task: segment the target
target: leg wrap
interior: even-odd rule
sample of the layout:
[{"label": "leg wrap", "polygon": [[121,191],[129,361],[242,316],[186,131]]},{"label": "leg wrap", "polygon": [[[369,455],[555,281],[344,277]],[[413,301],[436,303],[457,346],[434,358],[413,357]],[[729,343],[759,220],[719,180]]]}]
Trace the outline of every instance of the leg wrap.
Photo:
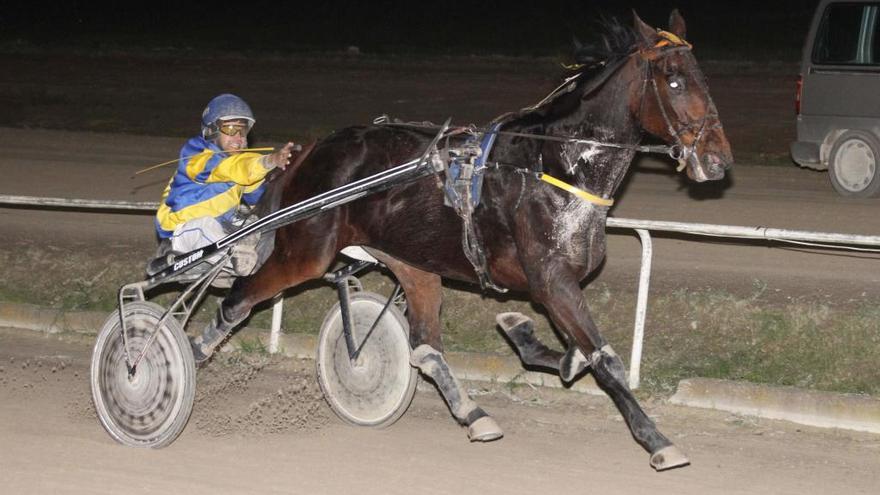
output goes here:
[{"label": "leg wrap", "polygon": [[229,334],[235,326],[243,320],[232,322],[225,320],[222,307],[218,309],[213,320],[206,326],[201,335],[190,340],[196,363],[204,362],[212,355],[214,350]]},{"label": "leg wrap", "polygon": [[483,411],[481,416],[474,411],[482,411],[469,397],[461,385],[451,372],[442,354],[427,344],[423,344],[414,350],[411,355],[411,364],[434,381],[447,403],[453,415],[459,423],[467,425],[472,414],[478,414],[472,418],[475,420],[487,414]]},{"label": "leg wrap", "polygon": [[562,353],[547,347],[534,336],[534,321],[519,313],[511,312],[496,315],[496,321],[506,334],[515,347],[523,363],[528,366],[535,366],[547,368],[558,372]]},{"label": "leg wrap", "polygon": [[[496,320],[515,347],[523,363],[527,366],[539,366],[558,372],[562,380],[567,383],[571,382],[589,366],[596,357],[592,355],[588,358],[575,346],[570,346],[566,353],[551,349],[538,340],[534,334],[534,321],[518,312],[497,314]],[[606,346],[610,353],[614,353],[610,346]]]},{"label": "leg wrap", "polygon": [[[571,345],[568,350],[559,362],[559,373],[562,380],[567,383],[571,382],[590,365],[591,361],[575,346]],[[591,353],[591,358],[594,356]]]},{"label": "leg wrap", "polygon": [[593,366],[594,368],[601,363],[612,377],[621,384],[627,387],[626,370],[622,361],[610,345],[606,345],[600,349],[593,352],[586,364]]},{"label": "leg wrap", "polygon": [[607,344],[602,348],[592,353],[590,365],[597,382],[613,401],[621,413],[635,440],[650,453],[655,453],[673,444],[657,430],[655,423],[643,411],[627,385],[625,369],[623,362]]},{"label": "leg wrap", "polygon": [[473,442],[487,442],[499,439],[503,436],[503,432],[494,420],[471,400],[461,385],[451,372],[442,354],[427,344],[422,344],[411,353],[411,364],[417,367],[434,381],[447,403],[453,415],[459,423],[467,426],[469,440]]}]

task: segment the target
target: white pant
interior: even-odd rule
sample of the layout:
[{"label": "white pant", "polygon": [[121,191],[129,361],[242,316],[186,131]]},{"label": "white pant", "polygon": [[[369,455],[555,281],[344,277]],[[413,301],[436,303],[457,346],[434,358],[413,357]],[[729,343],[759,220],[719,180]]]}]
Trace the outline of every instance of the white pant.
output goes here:
[{"label": "white pant", "polygon": [[181,224],[175,229],[171,239],[171,248],[173,252],[180,253],[186,253],[213,243],[225,236],[226,232],[222,225],[213,217],[200,217]]}]

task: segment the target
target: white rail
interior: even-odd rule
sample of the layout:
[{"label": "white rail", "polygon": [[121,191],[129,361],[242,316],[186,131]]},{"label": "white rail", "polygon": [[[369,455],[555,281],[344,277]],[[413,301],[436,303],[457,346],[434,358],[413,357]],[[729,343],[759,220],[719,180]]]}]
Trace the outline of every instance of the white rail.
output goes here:
[{"label": "white rail", "polygon": [[8,195],[0,195],[0,204],[30,206],[47,207],[69,209],[125,210],[140,211],[150,211],[155,212],[159,206],[159,202],[134,202],[107,200],[73,199],[50,197],[39,197]]},{"label": "white rail", "polygon": [[[880,247],[880,236],[861,235],[784,229],[765,227],[755,227],[660,221],[642,220],[612,217],[607,219],[606,227],[632,229],[637,233],[642,244],[642,256],[635,319],[629,378],[629,385],[633,390],[640,386],[640,370],[653,252],[652,238],[649,231],[672,232],[700,236],[747,239],[760,239],[784,242],[823,243],[819,247],[843,249],[858,249],[849,246],[869,246]],[[72,209],[155,211],[159,204],[154,202],[135,202],[0,195],[0,204]],[[277,298],[274,305],[270,341],[270,352],[277,352],[281,323],[282,298]]]}]

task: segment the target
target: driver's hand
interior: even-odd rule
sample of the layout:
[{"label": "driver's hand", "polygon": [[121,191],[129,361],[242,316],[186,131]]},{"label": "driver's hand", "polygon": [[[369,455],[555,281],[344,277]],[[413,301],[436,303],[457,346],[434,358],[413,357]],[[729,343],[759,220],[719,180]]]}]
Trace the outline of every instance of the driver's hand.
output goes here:
[{"label": "driver's hand", "polygon": [[268,170],[269,169],[280,168],[281,170],[285,170],[289,163],[291,157],[296,145],[289,141],[286,145],[274,152],[264,157],[264,164]]}]

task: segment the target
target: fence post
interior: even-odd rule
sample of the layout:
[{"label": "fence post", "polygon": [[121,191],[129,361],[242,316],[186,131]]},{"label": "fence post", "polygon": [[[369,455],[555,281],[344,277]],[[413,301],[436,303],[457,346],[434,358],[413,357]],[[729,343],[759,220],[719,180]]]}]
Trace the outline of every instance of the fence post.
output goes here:
[{"label": "fence post", "polygon": [[629,385],[631,389],[637,389],[640,385],[640,364],[643,346],[644,331],[647,309],[647,305],[652,265],[652,240],[649,231],[644,229],[635,229],[640,239],[642,247],[642,256],[638,289],[632,348],[629,379]]},{"label": "fence post", "polygon": [[276,354],[279,350],[279,344],[281,329],[281,325],[283,305],[283,292],[275,296],[272,312],[272,318],[270,334],[269,350],[270,354]]}]

